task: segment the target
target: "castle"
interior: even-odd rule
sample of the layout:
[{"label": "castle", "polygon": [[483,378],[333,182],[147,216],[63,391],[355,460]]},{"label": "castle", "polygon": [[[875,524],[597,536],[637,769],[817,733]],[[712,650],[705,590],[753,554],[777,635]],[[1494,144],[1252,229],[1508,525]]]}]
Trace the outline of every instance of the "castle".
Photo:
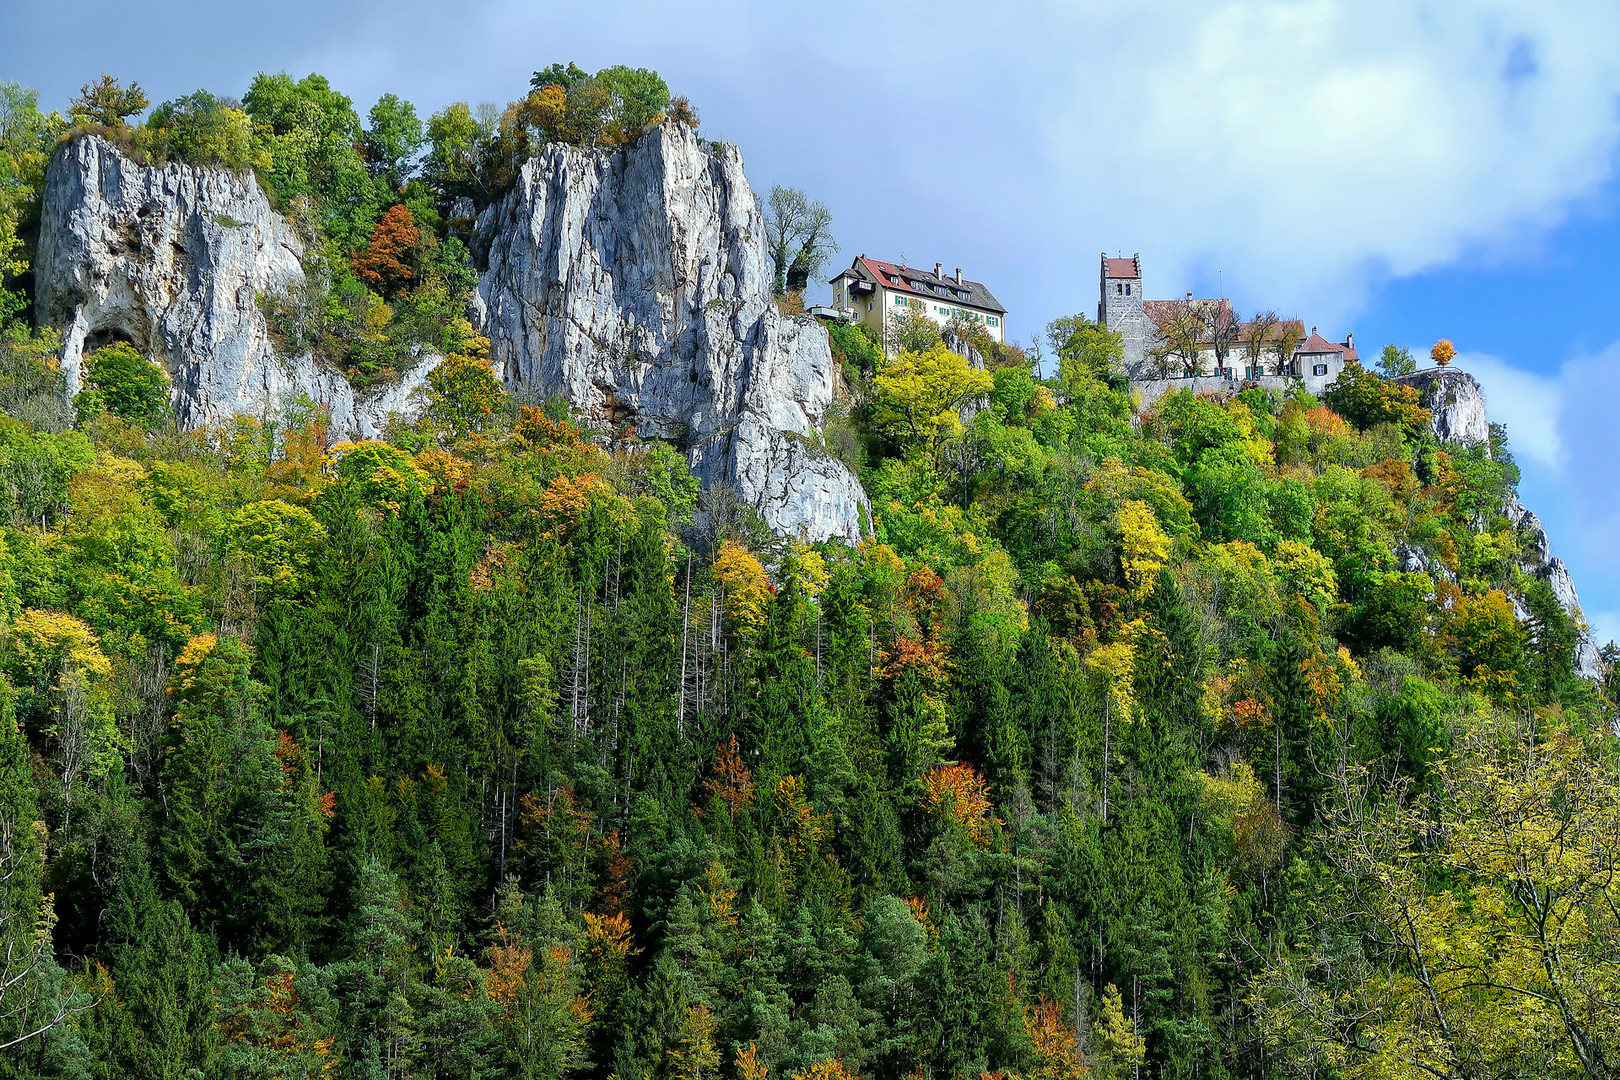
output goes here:
[{"label": "castle", "polygon": [[1343,370],[1348,361],[1359,360],[1351,334],[1340,344],[1322,338],[1312,326],[1308,335],[1298,320],[1239,319],[1226,298],[1198,299],[1189,294],[1178,300],[1146,300],[1143,290],[1140,254],[1127,259],[1101,255],[1100,290],[1097,320],[1122,336],[1124,369],[1147,400],[1184,386],[1198,392],[1235,389],[1246,382],[1281,388],[1298,381],[1313,394],[1325,389]]}]

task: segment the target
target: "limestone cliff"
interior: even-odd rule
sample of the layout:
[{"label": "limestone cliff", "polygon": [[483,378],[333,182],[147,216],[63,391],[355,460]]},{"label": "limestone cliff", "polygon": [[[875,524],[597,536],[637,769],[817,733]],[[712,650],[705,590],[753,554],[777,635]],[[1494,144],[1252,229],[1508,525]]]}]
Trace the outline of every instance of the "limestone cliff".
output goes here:
[{"label": "limestone cliff", "polygon": [[84,353],[111,340],[129,340],[165,369],[172,382],[171,402],[182,425],[193,428],[237,414],[276,410],[292,395],[302,394],[331,408],[335,433],[374,436],[390,412],[402,411],[432,361],[420,364],[398,384],[368,396],[357,395],[343,376],[306,357],[277,357],[257,301],[258,294],[291,286],[303,279],[303,244],[250,175],[174,164],[155,168],[141,167],[99,136],[74,139],[59,150],[49,166],[36,268],[37,322],[63,331],[62,363],[71,393],[78,392]]},{"label": "limestone cliff", "polygon": [[860,483],[845,465],[819,448],[815,436],[835,398],[836,371],[826,333],[813,320],[779,316],[772,298],[763,220],[734,145],[711,150],[686,126],[665,125],[625,151],[587,150],[552,144],[525,165],[514,189],[478,217],[473,247],[484,267],[478,291],[479,323],[492,342],[491,355],[507,384],[540,396],[561,395],[604,425],[633,427],[641,436],[669,439],[685,449],[702,480],[731,482],[778,533],[859,541],[866,502]]},{"label": "limestone cliff", "polygon": [[[561,395],[605,428],[623,426],[681,445],[704,483],[731,483],[779,534],[860,541],[866,498],[851,470],[819,448],[816,433],[834,399],[835,371],[826,334],[813,320],[780,317],[770,294],[763,221],[734,146],[711,152],[689,129],[671,125],[622,152],[550,146],[524,168],[516,188],[480,216],[476,238],[484,267],[473,313],[493,342],[493,359],[508,388],[534,396]],[[64,334],[63,366],[72,392],[78,392],[83,355],[108,340],[129,340],[169,372],[176,415],[187,428],[276,408],[299,393],[331,408],[334,436],[375,437],[391,413],[403,413],[438,358],[427,356],[392,386],[359,396],[342,376],[307,356],[278,357],[256,299],[302,282],[304,244],[249,175],[181,165],[141,167],[100,137],[89,136],[64,145],[50,164],[37,265],[37,320]]]},{"label": "limestone cliff", "polygon": [[1476,380],[1466,372],[1453,368],[1430,368],[1395,378],[1397,382],[1418,389],[1422,403],[1432,414],[1431,426],[1437,438],[1443,442],[1460,443],[1481,443],[1489,441],[1489,428],[1483,392]]},{"label": "limestone cliff", "polygon": [[[1453,444],[1488,443],[1490,436],[1484,391],[1469,373],[1453,368],[1431,368],[1396,378],[1398,382],[1418,388],[1423,405],[1432,412],[1431,428],[1440,442]],[[1526,574],[1547,582],[1555,597],[1581,628],[1576,661],[1583,675],[1594,677],[1598,674],[1598,652],[1590,638],[1571,575],[1562,560],[1552,554],[1550,538],[1538,517],[1515,498],[1503,511],[1518,531],[1522,551],[1521,566]],[[1404,548],[1396,554],[1406,569],[1439,567],[1439,561],[1420,552]],[[1529,613],[1515,600],[1521,619]]]}]

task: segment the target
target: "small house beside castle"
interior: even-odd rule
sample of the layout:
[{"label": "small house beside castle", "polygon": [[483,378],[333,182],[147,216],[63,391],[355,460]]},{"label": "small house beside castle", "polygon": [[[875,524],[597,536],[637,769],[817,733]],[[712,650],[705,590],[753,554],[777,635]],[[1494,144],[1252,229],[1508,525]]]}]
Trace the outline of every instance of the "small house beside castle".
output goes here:
[{"label": "small house beside castle", "polygon": [[1005,309],[982,283],[964,278],[960,267],[947,276],[942,263],[935,263],[932,272],[877,260],[861,254],[850,267],[831,280],[835,313],[851,322],[864,322],[881,335],[891,314],[913,309],[943,327],[958,317],[978,323],[994,342],[1005,343]]},{"label": "small house beside castle", "polygon": [[1098,321],[1122,336],[1124,372],[1151,398],[1182,385],[1201,391],[1233,388],[1244,382],[1281,386],[1299,379],[1311,393],[1319,392],[1336,379],[1348,361],[1359,359],[1351,334],[1342,342],[1327,341],[1313,326],[1307,334],[1299,320],[1281,320],[1267,324],[1239,321],[1227,298],[1194,298],[1191,293],[1179,300],[1147,300],[1144,295],[1140,255],[1119,259],[1102,253]]}]

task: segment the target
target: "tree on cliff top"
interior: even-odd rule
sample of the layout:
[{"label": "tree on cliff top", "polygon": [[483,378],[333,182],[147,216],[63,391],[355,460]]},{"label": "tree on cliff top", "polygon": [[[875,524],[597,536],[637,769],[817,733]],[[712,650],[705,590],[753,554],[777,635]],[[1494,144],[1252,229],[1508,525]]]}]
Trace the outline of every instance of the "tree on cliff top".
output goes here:
[{"label": "tree on cliff top", "polygon": [[773,291],[779,296],[790,290],[801,291],[820,270],[838,245],[830,230],[832,213],[824,204],[812,200],[800,189],[775,184],[766,199],[765,215],[768,247],[774,270]]},{"label": "tree on cliff top", "polygon": [[126,119],[143,112],[151,102],[136,82],[132,82],[126,87],[111,75],[103,74],[98,82],[83,84],[78,97],[70,100],[70,116],[76,123],[101,125],[105,127],[119,129],[127,127]]}]

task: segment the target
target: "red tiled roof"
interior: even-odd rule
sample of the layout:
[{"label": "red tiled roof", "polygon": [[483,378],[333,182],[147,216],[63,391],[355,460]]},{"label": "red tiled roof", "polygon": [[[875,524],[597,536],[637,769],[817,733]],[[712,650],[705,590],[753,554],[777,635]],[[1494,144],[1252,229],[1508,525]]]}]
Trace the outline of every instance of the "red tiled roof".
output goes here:
[{"label": "red tiled roof", "polygon": [[963,278],[959,283],[953,275],[936,276],[933,272],[863,257],[856,259],[850,270],[845,272],[867,277],[886,288],[937,301],[962,305],[1005,315],[1006,311],[982,283]]},{"label": "red tiled roof", "polygon": [[1323,355],[1333,353],[1339,354],[1344,361],[1359,360],[1358,354],[1351,341],[1337,343],[1326,340],[1317,333],[1313,332],[1300,347],[1298,351],[1303,354]]},{"label": "red tiled roof", "polygon": [[1107,260],[1106,277],[1111,279],[1116,278],[1138,278],[1139,276],[1134,259],[1110,258]]},{"label": "red tiled roof", "polygon": [[1161,323],[1177,306],[1189,303],[1201,305],[1211,303],[1218,303],[1222,309],[1230,309],[1229,299],[1224,298],[1216,299],[1212,298],[1204,299],[1195,298],[1191,300],[1147,300],[1143,302],[1144,312],[1156,323]]}]

